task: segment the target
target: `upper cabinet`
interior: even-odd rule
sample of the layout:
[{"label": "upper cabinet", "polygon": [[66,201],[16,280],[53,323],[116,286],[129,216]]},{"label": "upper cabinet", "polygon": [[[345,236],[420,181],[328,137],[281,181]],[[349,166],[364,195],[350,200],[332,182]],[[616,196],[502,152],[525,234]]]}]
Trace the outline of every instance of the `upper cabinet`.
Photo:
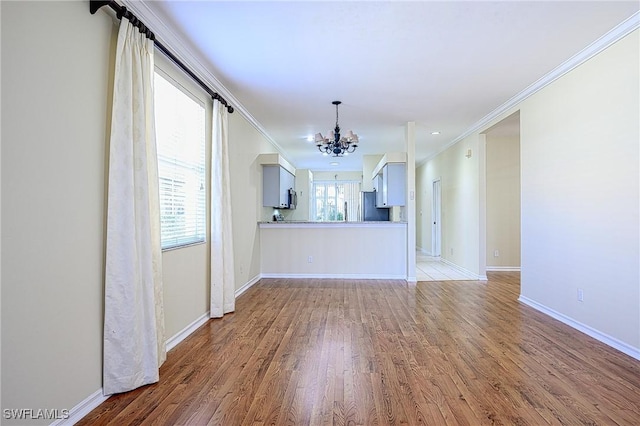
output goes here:
[{"label": "upper cabinet", "polygon": [[379,197],[381,202],[378,207],[404,206],[406,202],[406,163],[386,163],[378,175],[378,180],[381,180],[381,196]]},{"label": "upper cabinet", "polygon": [[296,171],[294,167],[277,153],[269,153],[258,155],[258,162],[262,165],[263,173],[263,207],[269,207],[291,209],[295,209],[296,204],[295,181],[295,175]]},{"label": "upper cabinet", "polygon": [[292,208],[291,192],[295,187],[295,176],[283,167],[279,165],[263,165],[263,207]]},{"label": "upper cabinet", "polygon": [[382,208],[397,206],[405,206],[406,202],[406,187],[407,183],[406,168],[406,155],[403,153],[395,153],[385,155],[374,170],[373,185],[377,192],[377,200],[376,198],[377,207]]}]

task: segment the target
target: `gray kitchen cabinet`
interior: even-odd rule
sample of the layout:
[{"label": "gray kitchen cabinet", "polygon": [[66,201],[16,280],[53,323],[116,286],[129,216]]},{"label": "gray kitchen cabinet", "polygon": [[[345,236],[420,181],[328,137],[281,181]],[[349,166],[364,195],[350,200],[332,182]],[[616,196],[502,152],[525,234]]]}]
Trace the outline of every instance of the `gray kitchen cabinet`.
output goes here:
[{"label": "gray kitchen cabinet", "polygon": [[263,207],[290,208],[289,199],[289,189],[295,188],[295,176],[279,165],[263,165]]},{"label": "gray kitchen cabinet", "polygon": [[379,194],[377,202],[378,207],[404,206],[406,202],[406,163],[386,163],[377,176],[377,182]]}]

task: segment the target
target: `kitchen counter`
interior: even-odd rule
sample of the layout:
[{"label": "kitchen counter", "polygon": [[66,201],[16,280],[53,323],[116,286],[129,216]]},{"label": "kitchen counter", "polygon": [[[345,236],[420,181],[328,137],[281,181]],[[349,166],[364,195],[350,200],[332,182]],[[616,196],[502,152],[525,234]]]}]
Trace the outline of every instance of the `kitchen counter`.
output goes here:
[{"label": "kitchen counter", "polygon": [[258,222],[260,228],[267,227],[315,227],[378,227],[382,226],[387,227],[402,227],[406,226],[407,222],[376,221],[296,221],[289,221],[285,220],[283,221],[264,221]]}]

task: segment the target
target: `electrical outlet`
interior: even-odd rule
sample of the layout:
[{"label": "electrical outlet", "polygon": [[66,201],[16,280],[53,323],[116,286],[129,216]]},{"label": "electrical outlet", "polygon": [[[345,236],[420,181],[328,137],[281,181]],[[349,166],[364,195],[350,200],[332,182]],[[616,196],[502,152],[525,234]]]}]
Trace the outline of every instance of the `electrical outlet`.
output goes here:
[{"label": "electrical outlet", "polygon": [[499,257],[499,250],[495,250],[494,253],[494,257]]},{"label": "electrical outlet", "polygon": [[308,256],[308,263],[312,263],[313,261],[313,256]]},{"label": "electrical outlet", "polygon": [[577,300],[581,302],[585,301],[584,300],[584,293],[583,289],[579,288],[577,290]]},{"label": "electrical outlet", "polygon": [[450,255],[453,255],[453,248],[450,248]]}]

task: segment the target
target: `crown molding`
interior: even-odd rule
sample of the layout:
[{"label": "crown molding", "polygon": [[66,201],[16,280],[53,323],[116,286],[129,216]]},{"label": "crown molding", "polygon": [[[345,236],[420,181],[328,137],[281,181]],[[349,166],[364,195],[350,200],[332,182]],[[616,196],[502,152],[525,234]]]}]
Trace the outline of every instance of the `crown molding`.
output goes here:
[{"label": "crown molding", "polygon": [[241,103],[218,79],[215,75],[210,72],[199,56],[186,46],[181,37],[179,36],[156,15],[149,7],[146,2],[137,0],[121,0],[122,4],[132,11],[149,28],[153,31],[156,38],[165,46],[181,61],[190,68],[193,73],[210,87],[221,94],[230,104],[239,113],[268,141],[286,158],[285,152],[279,144],[268,134],[266,130],[251,114]]},{"label": "crown molding", "polygon": [[436,152],[420,162],[419,166],[424,165],[430,160],[448,149],[465,138],[475,133],[483,131],[504,115],[510,112],[526,99],[595,56],[634,31],[640,28],[640,11],[635,13],[601,37],[579,52],[539,79],[519,93],[514,96],[471,126],[470,128]]}]

